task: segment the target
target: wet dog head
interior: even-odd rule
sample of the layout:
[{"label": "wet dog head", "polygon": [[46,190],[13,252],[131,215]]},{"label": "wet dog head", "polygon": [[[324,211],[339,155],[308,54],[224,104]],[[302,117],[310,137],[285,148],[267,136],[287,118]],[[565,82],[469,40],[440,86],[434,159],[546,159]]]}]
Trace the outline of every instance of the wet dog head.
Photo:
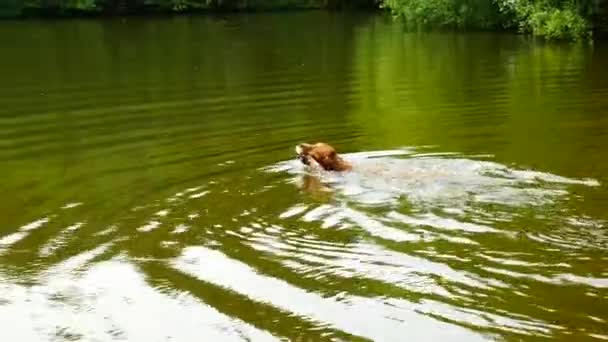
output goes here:
[{"label": "wet dog head", "polygon": [[351,164],[341,158],[337,153],[333,147],[325,143],[308,144],[304,143],[296,146],[295,150],[300,161],[308,166],[313,161],[315,162],[325,170],[330,171],[347,171],[352,169]]}]

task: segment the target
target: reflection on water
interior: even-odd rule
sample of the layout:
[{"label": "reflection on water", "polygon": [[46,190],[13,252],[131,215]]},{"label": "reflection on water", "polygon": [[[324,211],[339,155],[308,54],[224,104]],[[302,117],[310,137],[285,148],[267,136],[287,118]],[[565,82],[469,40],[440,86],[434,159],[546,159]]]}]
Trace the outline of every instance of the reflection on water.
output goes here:
[{"label": "reflection on water", "polygon": [[164,338],[173,338],[179,340],[191,340],[203,336],[219,340],[241,340],[245,338],[257,341],[276,341],[272,335],[243,322],[224,315],[184,292],[177,292],[161,294],[148,286],[140,271],[129,262],[122,260],[106,261],[96,264],[82,273],[76,271],[99,252],[99,248],[45,271],[39,280],[41,284],[28,287],[3,282],[2,291],[7,300],[0,315],[8,324],[3,327],[3,335],[22,341],[38,341],[42,337],[63,340],[156,340]]},{"label": "reflection on water", "polygon": [[[606,151],[608,122],[603,114],[608,102],[604,62],[608,52],[600,43],[593,50],[533,43],[519,37],[484,34],[405,35],[387,17],[306,13],[294,14],[144,20],[7,23],[0,28],[0,36],[16,41],[0,68],[5,83],[0,84],[0,175],[0,321],[0,340],[40,341],[189,340],[205,337],[214,340],[374,340],[597,340],[608,339],[608,257]],[[291,156],[295,143],[321,140],[333,144],[356,166],[350,173],[310,172]]]},{"label": "reflection on water", "polygon": [[369,338],[373,340],[398,340],[404,336],[402,330],[405,322],[415,321],[416,325],[408,328],[408,335],[417,338],[427,338],[432,330],[434,338],[454,340],[479,340],[476,336],[461,329],[451,327],[435,320],[429,319],[418,313],[410,303],[395,300],[389,303],[357,296],[344,295],[332,298],[323,298],[315,294],[304,291],[280,280],[259,275],[247,265],[227,258],[221,253],[204,248],[193,248],[184,250],[184,255],[175,263],[177,269],[200,276],[201,280],[208,281],[229,288],[260,302],[267,302],[285,311],[309,318],[355,335]]}]

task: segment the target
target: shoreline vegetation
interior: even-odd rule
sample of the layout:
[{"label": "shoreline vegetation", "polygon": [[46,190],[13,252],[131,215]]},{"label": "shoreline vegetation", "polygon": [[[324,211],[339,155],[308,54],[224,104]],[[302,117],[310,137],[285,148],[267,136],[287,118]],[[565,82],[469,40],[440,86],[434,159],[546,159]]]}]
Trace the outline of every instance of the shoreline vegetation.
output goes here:
[{"label": "shoreline vegetation", "polygon": [[541,37],[552,40],[586,41],[608,37],[608,0],[2,0],[0,4],[0,17],[7,18],[108,16],[235,12],[244,12],[282,10],[311,10],[316,9],[339,10],[381,10],[390,12],[394,18],[402,22],[408,30],[477,30],[517,32]]}]

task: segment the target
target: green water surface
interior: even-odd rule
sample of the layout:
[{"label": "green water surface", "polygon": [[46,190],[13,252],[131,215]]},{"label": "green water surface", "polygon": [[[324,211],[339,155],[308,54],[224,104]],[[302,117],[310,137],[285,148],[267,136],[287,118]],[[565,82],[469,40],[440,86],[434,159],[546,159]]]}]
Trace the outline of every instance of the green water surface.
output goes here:
[{"label": "green water surface", "polygon": [[[0,24],[0,176],[0,341],[229,341],[236,340],[349,341],[608,340],[608,44],[598,43],[592,47],[541,43],[522,36],[478,33],[405,34],[391,19],[379,15],[309,12],[208,17],[4,22]],[[294,144],[321,140],[332,144],[341,152],[370,161],[373,153],[383,156],[374,166],[383,172],[346,175],[330,193],[300,188]]]}]

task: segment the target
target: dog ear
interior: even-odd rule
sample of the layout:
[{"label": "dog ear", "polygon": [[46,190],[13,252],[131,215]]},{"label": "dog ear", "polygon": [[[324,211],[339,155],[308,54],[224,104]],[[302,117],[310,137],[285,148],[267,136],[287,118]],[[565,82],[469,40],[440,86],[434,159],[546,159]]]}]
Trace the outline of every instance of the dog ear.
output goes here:
[{"label": "dog ear", "polygon": [[326,170],[330,170],[330,171],[335,169],[336,155],[337,154],[333,151],[330,152],[330,153],[323,157],[323,165]]}]

